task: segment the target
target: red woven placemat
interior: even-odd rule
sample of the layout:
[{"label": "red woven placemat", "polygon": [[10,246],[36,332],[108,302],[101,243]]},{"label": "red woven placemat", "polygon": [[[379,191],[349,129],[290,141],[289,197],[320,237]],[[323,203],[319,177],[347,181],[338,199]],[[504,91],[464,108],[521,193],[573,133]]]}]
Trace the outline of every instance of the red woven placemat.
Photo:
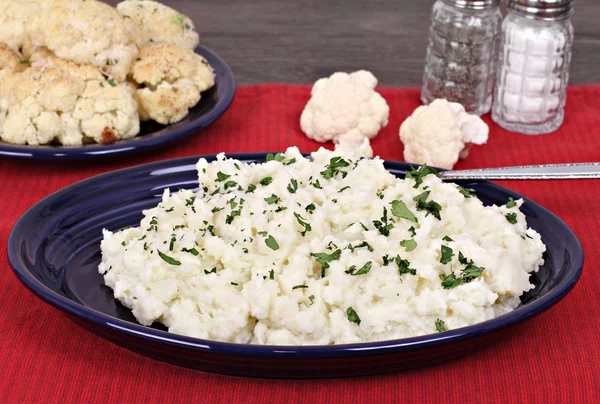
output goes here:
[{"label": "red woven placemat", "polygon": [[[83,330],[26,290],[12,273],[5,253],[0,255],[0,399],[4,403],[41,402],[238,402],[378,402],[389,401],[424,402],[592,402],[600,400],[600,388],[597,377],[600,366],[600,287],[598,263],[600,236],[597,204],[600,199],[600,183],[592,180],[565,181],[505,181],[501,183],[542,204],[564,220],[581,240],[586,256],[583,274],[574,290],[561,302],[543,314],[524,323],[512,337],[464,358],[416,370],[358,379],[320,381],[272,381],[232,378],[185,369],[151,360],[118,347]],[[310,87],[287,85],[263,85],[240,88],[229,111],[211,127],[178,143],[147,154],[105,161],[81,162],[37,162],[0,159],[0,176],[2,213],[0,217],[0,243],[5,247],[11,227],[21,214],[40,199],[72,183],[99,173],[153,161],[185,156],[224,152],[280,151],[293,144],[305,152],[315,151],[319,144],[306,138],[299,129],[300,114],[309,97]],[[482,147],[474,147],[469,158],[459,163],[457,169],[529,164],[600,161],[600,86],[570,87],[564,126],[555,133],[543,136],[526,136],[506,132],[492,124],[489,143]],[[403,160],[402,147],[398,135],[399,124],[420,104],[417,89],[381,89],[381,93],[390,105],[391,113],[389,124],[372,143],[375,153],[386,159]]]}]

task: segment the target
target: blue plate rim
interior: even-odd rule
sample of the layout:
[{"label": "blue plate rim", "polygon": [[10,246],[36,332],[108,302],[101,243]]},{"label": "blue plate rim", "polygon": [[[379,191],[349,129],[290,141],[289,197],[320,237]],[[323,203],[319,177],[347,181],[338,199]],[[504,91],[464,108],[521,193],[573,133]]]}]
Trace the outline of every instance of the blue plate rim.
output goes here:
[{"label": "blue plate rim", "polygon": [[[165,166],[169,168],[194,165],[201,157],[210,160],[216,159],[216,154],[208,154],[159,161],[121,169],[97,175],[68,186],[45,197],[31,207],[15,222],[8,239],[7,250],[9,261],[16,276],[30,291],[47,303],[57,308],[70,316],[74,315],[102,327],[123,332],[135,337],[207,353],[278,358],[295,356],[305,358],[343,357],[404,352],[423,349],[474,338],[520,323],[548,309],[562,299],[573,288],[580,277],[583,269],[584,255],[580,241],[563,220],[536,202],[509,189],[488,181],[479,181],[492,189],[517,199],[522,198],[531,206],[554,218],[558,226],[575,241],[576,253],[572,259],[570,276],[564,278],[548,293],[536,300],[499,317],[477,324],[441,333],[401,339],[373,342],[349,344],[308,346],[272,345],[255,345],[221,342],[179,335],[133,323],[113,317],[77,303],[51,290],[33,276],[21,262],[19,255],[18,234],[45,204],[97,181],[108,180],[113,177],[122,177],[125,172],[129,174],[158,171]],[[268,153],[226,153],[227,157],[249,162],[264,160]],[[420,165],[390,160],[384,160],[387,169],[404,171],[411,166],[417,167]]]},{"label": "blue plate rim", "polygon": [[107,145],[94,144],[74,147],[66,146],[49,146],[45,145],[37,146],[15,145],[0,141],[0,157],[31,160],[71,160],[107,158],[147,150],[179,139],[190,135],[201,129],[206,127],[223,115],[232,103],[236,92],[236,82],[234,74],[228,64],[211,49],[203,45],[199,45],[195,50],[196,53],[206,58],[215,72],[218,80],[217,85],[222,86],[224,90],[216,104],[210,111],[189,124],[157,136],[145,138],[135,137]]}]

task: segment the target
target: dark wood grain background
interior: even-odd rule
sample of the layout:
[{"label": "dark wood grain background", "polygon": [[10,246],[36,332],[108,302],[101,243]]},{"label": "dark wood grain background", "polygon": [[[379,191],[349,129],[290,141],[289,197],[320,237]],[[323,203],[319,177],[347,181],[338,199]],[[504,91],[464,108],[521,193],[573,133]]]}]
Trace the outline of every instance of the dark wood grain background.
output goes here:
[{"label": "dark wood grain background", "polygon": [[[212,0],[162,0],[167,4],[190,16],[201,34],[201,42],[211,48],[226,60],[233,70],[239,85],[273,82],[312,84],[316,79],[338,71],[370,70],[377,76],[380,86],[417,87],[421,86],[422,74],[432,0]],[[576,0],[574,17],[575,39],[571,69],[570,84],[600,83],[600,0]]]}]

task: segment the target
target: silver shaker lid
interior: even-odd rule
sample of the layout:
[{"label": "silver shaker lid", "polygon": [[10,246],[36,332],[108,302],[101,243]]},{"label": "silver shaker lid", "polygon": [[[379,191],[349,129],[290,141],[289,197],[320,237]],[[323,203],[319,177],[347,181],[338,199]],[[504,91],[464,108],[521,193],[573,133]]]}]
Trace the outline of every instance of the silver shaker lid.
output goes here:
[{"label": "silver shaker lid", "polygon": [[499,0],[441,0],[448,4],[461,8],[475,10],[480,10],[489,8],[493,6],[497,6],[499,4]]},{"label": "silver shaker lid", "polygon": [[573,13],[573,0],[509,0],[508,9],[513,11],[522,16],[532,19],[550,21],[555,21],[569,18]]}]

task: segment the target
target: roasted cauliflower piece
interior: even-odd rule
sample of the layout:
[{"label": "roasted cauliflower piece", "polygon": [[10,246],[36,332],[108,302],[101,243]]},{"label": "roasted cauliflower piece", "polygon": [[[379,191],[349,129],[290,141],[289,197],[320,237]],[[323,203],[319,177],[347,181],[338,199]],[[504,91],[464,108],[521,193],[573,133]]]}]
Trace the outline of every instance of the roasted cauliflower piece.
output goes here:
[{"label": "roasted cauliflower piece", "polygon": [[175,44],[184,48],[193,50],[199,44],[199,36],[191,19],[175,10],[158,2],[143,0],[145,1],[131,0],[122,2],[117,5],[117,10],[126,20],[130,20],[135,26],[132,30],[138,34],[135,39],[137,45],[141,48],[159,43],[164,43]]},{"label": "roasted cauliflower piece", "polygon": [[135,98],[139,107],[139,112],[141,120],[153,120],[165,125],[177,122],[184,118],[190,109],[198,103],[201,97],[200,93],[214,86],[215,76],[210,66],[206,60],[192,51],[172,44],[158,44],[140,50],[139,58],[132,67],[131,77],[139,86],[135,93]]},{"label": "roasted cauliflower piece", "polygon": [[27,36],[26,26],[28,21],[52,7],[54,0],[0,0],[0,42],[5,43],[14,50],[20,50]]},{"label": "roasted cauliflower piece", "polygon": [[21,52],[26,60],[32,63],[39,61],[48,57],[55,56],[54,53],[44,46],[38,46],[34,45],[29,35],[26,35],[22,45]]},{"label": "roasted cauliflower piece", "polygon": [[12,49],[5,43],[0,43],[0,71],[5,70],[12,72],[17,72],[27,69],[29,61],[23,58],[23,56],[16,51]]},{"label": "roasted cauliflower piece", "polygon": [[111,143],[117,140],[130,138],[139,133],[139,119],[137,113],[137,106],[128,87],[115,83],[113,79],[107,80],[95,67],[88,65],[80,65],[54,57],[50,57],[34,64],[23,72],[9,75],[6,81],[11,88],[10,97],[0,97],[0,115],[4,116],[0,133],[3,141],[16,144],[42,145],[56,141],[64,145],[81,145],[86,142]]},{"label": "roasted cauliflower piece", "polygon": [[99,68],[108,75],[120,82],[124,81],[130,69],[132,62],[136,59],[138,51],[134,43],[128,26],[116,9],[104,3],[94,0],[55,0],[53,5],[45,14],[34,17],[27,29],[34,47],[44,46],[62,59],[69,60],[81,65],[90,64]]}]

